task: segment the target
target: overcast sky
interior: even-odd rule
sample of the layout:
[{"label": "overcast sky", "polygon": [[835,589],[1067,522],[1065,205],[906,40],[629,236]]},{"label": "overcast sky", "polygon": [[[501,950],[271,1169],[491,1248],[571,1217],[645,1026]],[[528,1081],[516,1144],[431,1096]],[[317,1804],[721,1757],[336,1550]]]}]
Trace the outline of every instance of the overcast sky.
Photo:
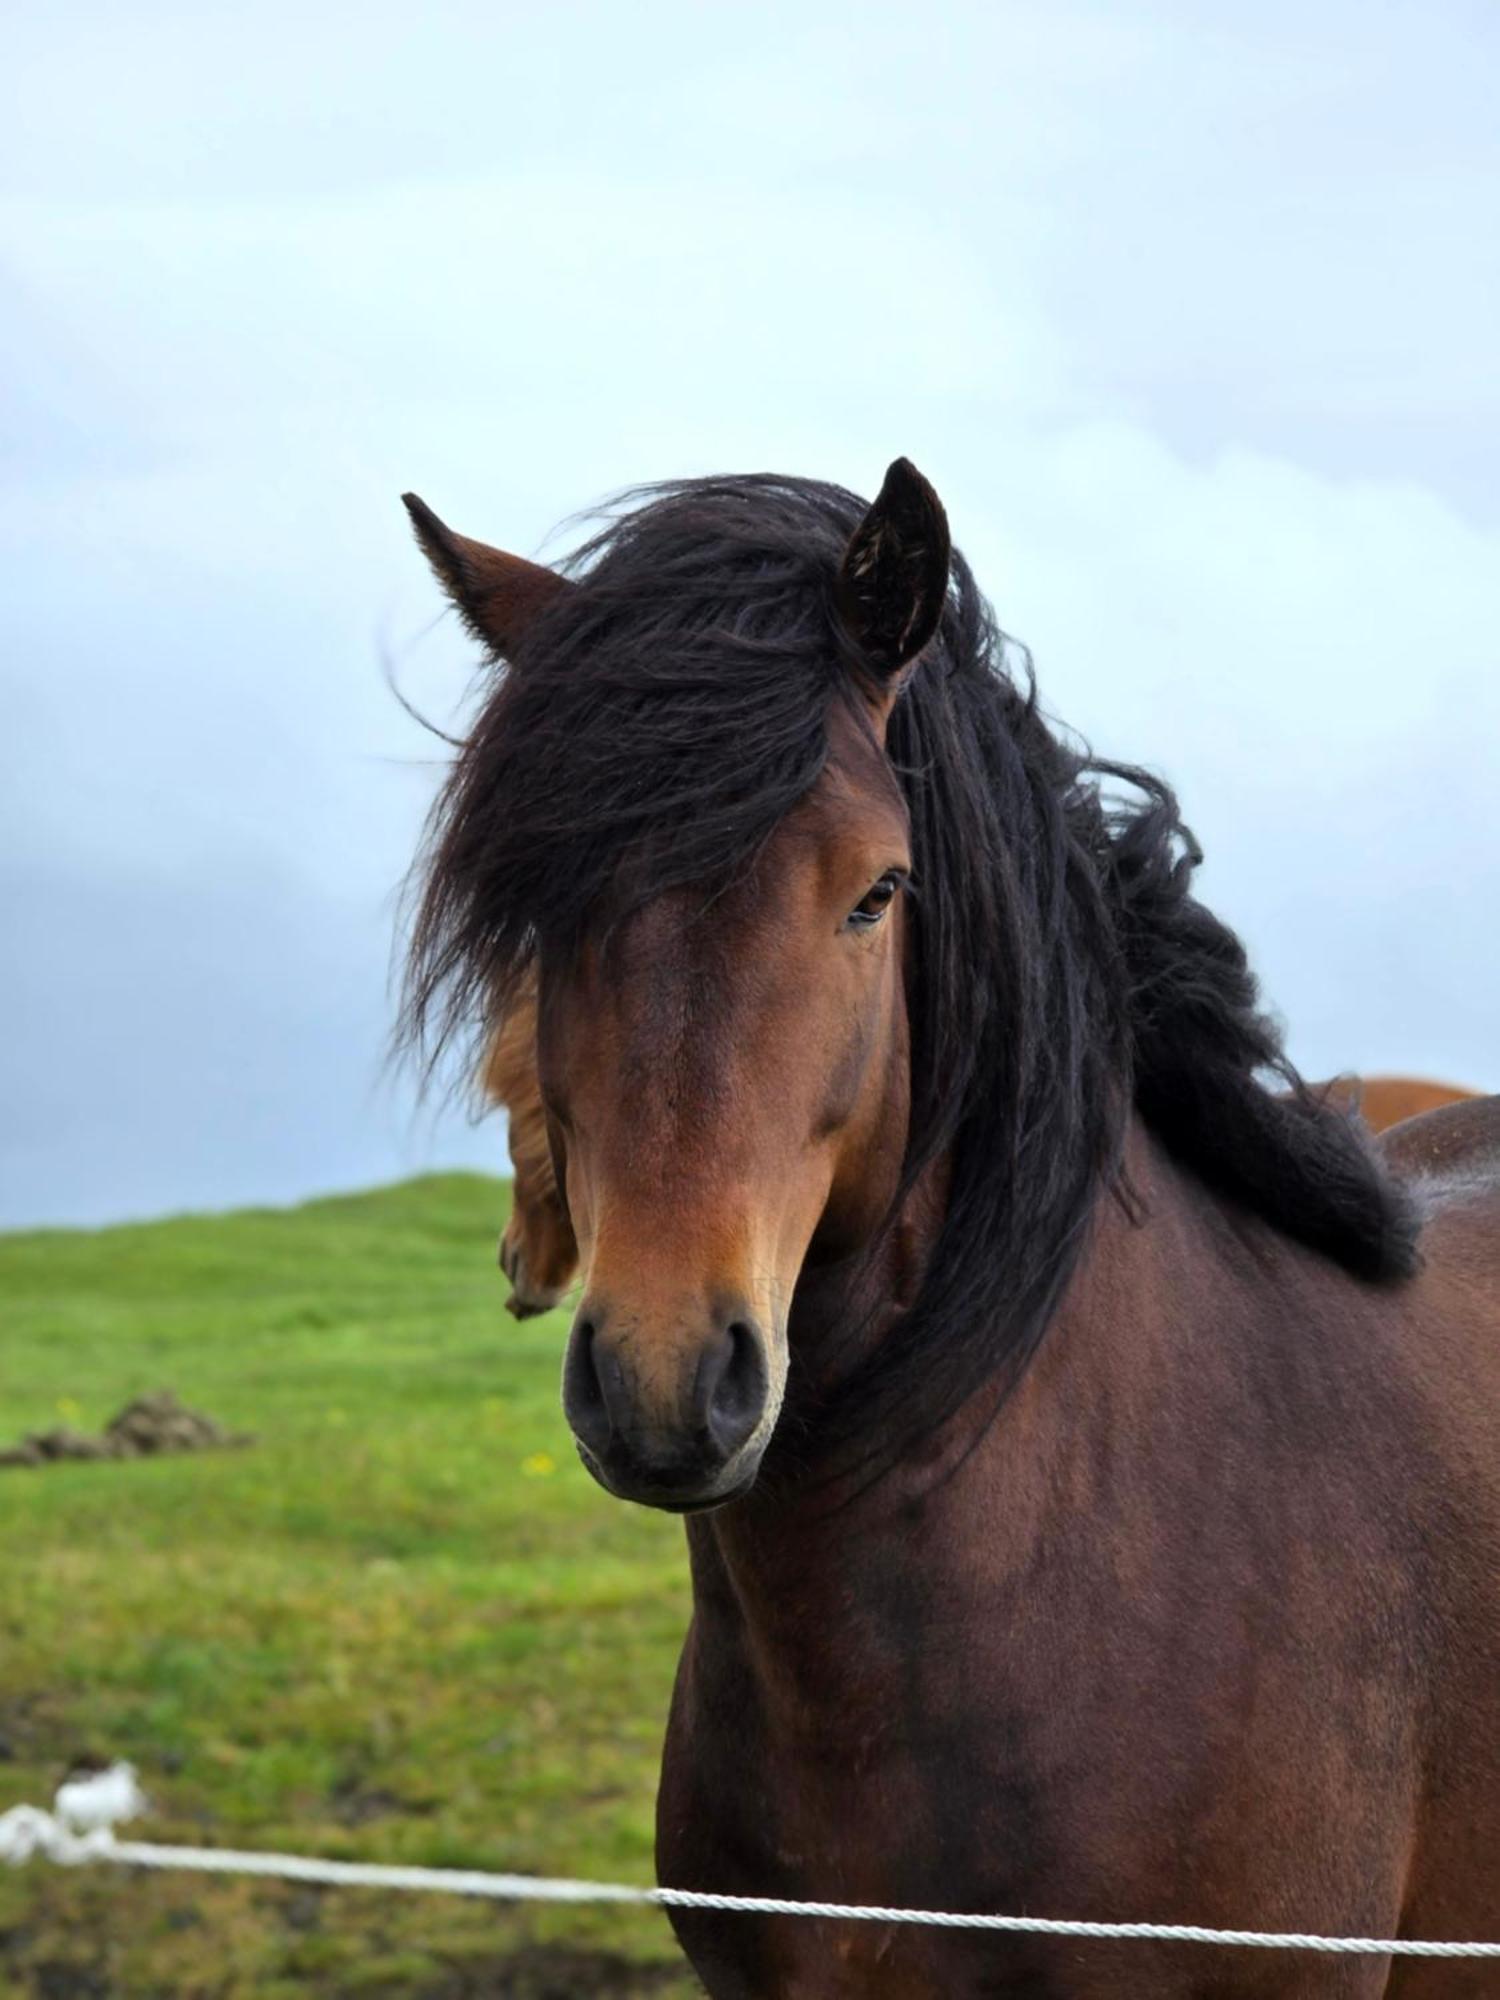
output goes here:
[{"label": "overcast sky", "polygon": [[535,554],[553,523],[626,482],[761,467],[833,477],[869,493],[898,452],[929,474],[1006,626],[1033,648],[1047,705],[1106,751],[1163,768],[1209,850],[1203,893],[1243,931],[1306,1069],[1404,1070],[1500,1087],[1500,120],[1500,20],[1491,4],[1230,4],[604,4],[218,8],[11,3],[0,87],[0,629],[4,978],[0,990],[0,1222],[77,1221],[299,1196],[441,1163],[502,1163],[500,1132],[422,1113],[380,1073],[393,905],[437,768],[380,677],[386,648],[410,693],[442,720],[461,712],[470,654],[409,542],[397,495],[411,486],[462,530]]}]

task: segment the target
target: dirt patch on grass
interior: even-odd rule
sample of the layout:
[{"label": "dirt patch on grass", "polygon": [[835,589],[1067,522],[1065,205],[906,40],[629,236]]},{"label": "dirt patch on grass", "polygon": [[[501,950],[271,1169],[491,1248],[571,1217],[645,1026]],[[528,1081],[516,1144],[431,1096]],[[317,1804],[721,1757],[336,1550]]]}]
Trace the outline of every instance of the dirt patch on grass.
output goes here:
[{"label": "dirt patch on grass", "polygon": [[63,1728],[56,1694],[39,1690],[21,1690],[16,1692],[0,1691],[0,1764],[38,1760],[47,1757]]},{"label": "dirt patch on grass", "polygon": [[189,1451],[243,1447],[254,1441],[249,1434],[229,1432],[213,1418],[184,1406],[171,1390],[161,1390],[134,1399],[114,1417],[101,1434],[86,1434],[64,1426],[27,1435],[16,1446],[0,1451],[0,1467],[35,1467],[58,1462],[122,1460]]}]

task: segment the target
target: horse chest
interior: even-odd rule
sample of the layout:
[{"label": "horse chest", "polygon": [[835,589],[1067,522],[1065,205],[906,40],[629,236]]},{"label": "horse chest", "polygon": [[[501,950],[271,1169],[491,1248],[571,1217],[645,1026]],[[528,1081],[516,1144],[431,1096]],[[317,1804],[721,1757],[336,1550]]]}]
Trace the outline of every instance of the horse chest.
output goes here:
[{"label": "horse chest", "polygon": [[[1243,1702],[1223,1698],[1239,1682],[1234,1662],[1185,1616],[1209,1594],[1183,1584],[1183,1619],[1157,1589],[1128,1615],[1101,1618],[1095,1599],[1112,1564],[1074,1548],[1056,1578],[1033,1569],[1023,1594],[991,1577],[970,1603],[959,1577],[912,1579],[830,1643],[796,1654],[760,1643],[701,1604],[674,1705],[663,1768],[657,1858],[664,1883],[734,1893],[889,1906],[1380,1932],[1395,1917],[1402,1803],[1397,1785],[1360,1838],[1345,1824],[1337,1854],[1328,1854],[1323,1807],[1344,1795],[1322,1702],[1297,1700],[1295,1659],[1332,1657],[1310,1628],[1283,1657],[1262,1639]],[[678,1928],[714,2000],[762,2000],[762,1996],[1006,1996],[1006,2000],[1124,2000],[1125,1995],[1373,1995],[1371,1965],[1323,1964],[1310,1984],[1287,1984],[1288,1966],[1246,1953],[1231,1964],[1172,1947],[1124,1958],[1122,1949],[807,1920],[692,1917]]]},{"label": "horse chest", "polygon": [[[990,1715],[978,1755],[973,1739],[983,1711],[954,1713],[939,1725],[918,1713],[926,1697],[918,1686],[848,1684],[844,1696],[814,1708],[794,1699],[783,1707],[750,1686],[733,1660],[717,1671],[698,1665],[685,1672],[666,1745],[659,1810],[658,1861],[662,1881],[697,1888],[902,1907],[1036,1907],[1034,1857],[1055,1843],[1041,1838],[1037,1816],[1040,1786],[1011,1741],[997,1761],[992,1745],[1008,1732]],[[788,2000],[900,2000],[994,1991],[995,1943],[976,1960],[974,1942],[895,1925],[692,1918],[678,1926],[686,1946],[715,1997],[778,1995]],[[1027,1945],[1000,1946],[1009,1974],[1003,1991],[1035,2000],[1072,1990],[1053,1984]]]}]

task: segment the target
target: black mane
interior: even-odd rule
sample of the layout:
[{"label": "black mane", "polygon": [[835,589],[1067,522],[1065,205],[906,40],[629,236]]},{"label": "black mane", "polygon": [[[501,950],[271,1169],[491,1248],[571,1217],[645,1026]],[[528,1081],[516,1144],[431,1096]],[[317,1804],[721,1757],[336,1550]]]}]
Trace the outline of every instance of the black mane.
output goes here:
[{"label": "black mane", "polygon": [[[946,1220],[921,1294],[896,1339],[882,1343],[861,1395],[905,1426],[941,1415],[986,1381],[1013,1382],[1036,1346],[1076,1259],[1098,1191],[1115,1180],[1131,1101],[1166,1148],[1216,1192],[1367,1280],[1395,1279],[1415,1268],[1416,1220],[1354,1121],[1304,1088],[1259,1003],[1241,944],[1190,892],[1199,853],[1168,787],[1144,771],[1095,761],[1056,737],[1008,666],[1006,643],[965,562],[957,554],[942,627],[894,711],[887,742],[911,809],[914,860],[913,1111],[908,1177],[945,1152],[953,1162]],[[570,950],[587,924],[690,882],[711,891],[741,871],[825,766],[830,703],[855,693],[831,609],[834,576],[864,503],[835,485],[762,475],[689,481],[636,491],[568,566],[578,583],[543,614],[494,685],[435,808],[409,964],[406,1028],[438,1045],[464,1024],[480,1025],[538,948]]]}]

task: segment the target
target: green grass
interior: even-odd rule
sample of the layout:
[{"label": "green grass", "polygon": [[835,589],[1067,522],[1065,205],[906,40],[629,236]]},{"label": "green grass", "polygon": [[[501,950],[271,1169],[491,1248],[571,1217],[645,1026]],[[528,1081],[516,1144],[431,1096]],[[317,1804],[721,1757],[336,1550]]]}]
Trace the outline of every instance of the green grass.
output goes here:
[{"label": "green grass", "polygon": [[[139,1837],[272,1847],[339,1856],[651,1881],[652,1799],[671,1676],[688,1606],[680,1527],[606,1498],[578,1467],[557,1403],[563,1317],[511,1323],[491,1252],[510,1195],[505,1183],[456,1174],[288,1210],[193,1217],[91,1233],[52,1231],[0,1237],[0,1442],[61,1421],[96,1429],[133,1395],[160,1386],[258,1440],[253,1448],[169,1459],[0,1471],[0,1804],[46,1800],[67,1766],[84,1757],[129,1757],[156,1805]],[[36,1867],[0,1878],[0,1996],[238,1996],[696,1993],[662,1919],[645,1912],[533,1908]]]}]

